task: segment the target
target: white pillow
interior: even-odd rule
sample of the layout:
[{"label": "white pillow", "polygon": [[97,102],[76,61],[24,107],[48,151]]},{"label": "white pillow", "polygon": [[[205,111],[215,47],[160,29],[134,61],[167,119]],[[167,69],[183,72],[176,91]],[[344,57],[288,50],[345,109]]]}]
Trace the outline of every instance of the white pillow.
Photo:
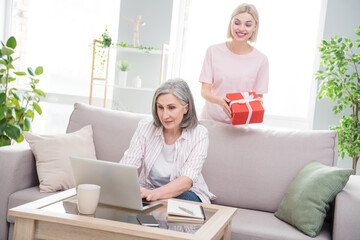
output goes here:
[{"label": "white pillow", "polygon": [[49,136],[45,135],[41,135],[25,132],[24,137],[29,144],[35,157],[36,161],[37,172],[40,184],[40,192],[53,192],[61,190],[65,190],[74,187],[74,179],[73,179],[71,166],[69,158],[71,156],[76,156],[96,159],[95,147],[93,141],[93,134],[91,125],[87,125],[78,131],[72,133]]}]

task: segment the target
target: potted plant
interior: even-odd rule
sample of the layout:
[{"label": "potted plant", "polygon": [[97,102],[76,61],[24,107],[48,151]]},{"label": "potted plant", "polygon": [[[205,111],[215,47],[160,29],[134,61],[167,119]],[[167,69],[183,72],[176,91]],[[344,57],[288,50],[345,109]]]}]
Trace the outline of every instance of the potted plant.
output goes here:
[{"label": "potted plant", "polygon": [[[342,38],[335,35],[330,41],[323,40],[319,48],[321,55],[321,65],[324,67],[316,72],[316,78],[320,83],[318,94],[318,99],[327,98],[334,102],[333,112],[336,114],[342,114],[339,125],[330,127],[330,129],[338,131],[339,151],[341,158],[348,156],[352,159],[352,167],[355,175],[358,160],[360,155],[360,131],[359,112],[360,90],[360,54],[356,53],[360,47],[360,39],[356,39],[355,44],[348,38]],[[355,30],[356,34],[360,36],[360,26]]]},{"label": "potted plant", "polygon": [[102,43],[104,47],[105,48],[110,47],[112,42],[111,34],[110,33],[108,29],[107,28],[106,26],[104,33],[103,32],[100,38],[100,43]]},{"label": "potted plant", "polygon": [[[41,116],[42,110],[38,103],[40,102],[40,97],[45,97],[44,92],[36,88],[36,86],[39,82],[38,76],[43,73],[43,67],[39,66],[34,70],[29,67],[26,72],[22,71],[16,71],[13,64],[18,58],[13,57],[17,43],[15,37],[10,37],[5,44],[1,41],[0,60],[0,147],[2,146],[11,145],[12,142],[22,142],[24,138],[22,133],[31,129],[31,123],[34,119],[35,111]],[[20,90],[11,86],[13,82],[17,80],[18,77],[25,77],[25,76],[29,78],[29,82],[30,90]]]},{"label": "potted plant", "polygon": [[94,40],[93,44],[91,44],[91,47],[93,51],[93,71],[94,71],[97,78],[105,78],[106,76],[106,71],[105,64],[106,66],[108,60],[109,48],[112,44],[112,40],[111,35],[107,27],[105,27],[105,31],[101,34],[98,40]]},{"label": "potted plant", "polygon": [[120,71],[118,72],[119,78],[119,86],[122,87],[126,87],[127,78],[127,74],[131,67],[131,66],[128,61],[124,60],[120,60],[117,64],[117,69]]}]

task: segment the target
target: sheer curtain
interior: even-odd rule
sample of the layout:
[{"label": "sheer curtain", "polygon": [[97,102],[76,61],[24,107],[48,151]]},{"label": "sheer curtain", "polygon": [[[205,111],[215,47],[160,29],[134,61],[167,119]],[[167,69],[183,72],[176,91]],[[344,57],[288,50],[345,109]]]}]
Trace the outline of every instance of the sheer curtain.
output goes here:
[{"label": "sheer curtain", "polygon": [[[320,41],[319,37],[322,27],[322,13],[325,1],[319,0],[315,1],[309,0],[298,1],[276,0],[250,0],[246,1],[255,5],[259,13],[260,21],[258,39],[254,46],[269,57],[270,71],[269,93],[265,95],[265,117],[268,121],[286,119],[294,122],[294,128],[301,121],[304,128],[311,126],[312,108],[314,101],[314,88],[315,84],[314,73],[318,65],[317,46]],[[200,93],[201,85],[198,80],[207,47],[211,45],[226,41],[226,31],[232,12],[241,2],[234,0],[220,1],[190,0],[188,4],[187,19],[185,27],[180,72],[181,77],[187,80],[193,92],[197,106],[201,108],[204,102]]]}]

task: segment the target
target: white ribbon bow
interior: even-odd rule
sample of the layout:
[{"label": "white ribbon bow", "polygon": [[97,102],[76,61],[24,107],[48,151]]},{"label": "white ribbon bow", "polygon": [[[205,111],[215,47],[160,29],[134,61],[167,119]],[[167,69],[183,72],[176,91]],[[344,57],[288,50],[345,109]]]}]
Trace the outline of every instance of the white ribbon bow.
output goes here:
[{"label": "white ribbon bow", "polygon": [[249,110],[249,114],[247,120],[245,124],[249,124],[252,114],[253,111],[251,106],[250,103],[250,102],[257,101],[261,101],[258,98],[254,99],[254,95],[247,92],[241,92],[243,99],[235,100],[236,101],[231,101],[229,105],[229,106],[231,110],[231,105],[236,103],[243,104],[245,103]]}]

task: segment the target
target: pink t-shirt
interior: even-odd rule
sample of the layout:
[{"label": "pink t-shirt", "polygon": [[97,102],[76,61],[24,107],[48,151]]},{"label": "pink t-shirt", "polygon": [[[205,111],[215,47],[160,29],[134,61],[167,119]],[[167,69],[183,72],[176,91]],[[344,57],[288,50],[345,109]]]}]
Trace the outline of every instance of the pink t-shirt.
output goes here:
[{"label": "pink t-shirt", "polygon": [[[226,43],[221,43],[208,47],[205,58],[199,80],[200,82],[207,83],[212,85],[212,91],[214,95],[225,97],[227,93],[247,92],[252,91],[256,92],[258,94],[263,94],[268,92],[269,71],[269,65],[267,57],[256,49],[254,48],[249,54],[239,55],[232,52],[227,48]],[[230,123],[230,120],[219,105],[206,101],[200,118],[210,119],[227,123]]]}]

